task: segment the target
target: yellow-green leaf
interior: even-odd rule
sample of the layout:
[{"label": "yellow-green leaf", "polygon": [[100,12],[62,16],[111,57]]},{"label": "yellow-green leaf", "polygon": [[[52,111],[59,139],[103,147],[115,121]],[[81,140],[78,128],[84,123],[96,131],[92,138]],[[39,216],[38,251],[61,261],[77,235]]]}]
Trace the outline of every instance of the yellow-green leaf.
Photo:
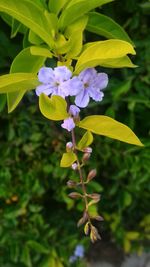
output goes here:
[{"label": "yellow-green leaf", "polygon": [[[16,73],[25,72],[30,73],[34,72],[36,73],[42,65],[43,65],[46,58],[45,55],[31,55],[30,51],[30,47],[24,49],[16,56],[11,65],[10,72],[11,73]],[[8,108],[8,112],[12,112],[16,107],[19,103],[26,92],[28,90],[22,90],[22,88],[20,87],[18,87],[16,92],[11,92],[7,94],[7,100]]]},{"label": "yellow-green leaf", "polygon": [[39,86],[38,78],[37,80],[37,75],[33,73],[11,73],[13,74],[8,74],[0,76],[0,93],[7,93],[17,91],[19,87],[20,89],[21,90],[29,90],[34,89],[38,84]]},{"label": "yellow-green leaf", "polygon": [[131,232],[127,232],[126,234],[126,238],[129,240],[137,240],[138,239],[140,235],[139,232],[129,231]]},{"label": "yellow-green leaf", "polygon": [[91,144],[92,144],[93,140],[93,136],[91,132],[90,131],[86,131],[86,132],[81,139],[77,145],[77,147],[80,151],[81,150],[87,147]]},{"label": "yellow-green leaf", "polygon": [[127,253],[129,253],[131,249],[131,242],[126,238],[124,238],[124,251]]},{"label": "yellow-green leaf", "polygon": [[78,124],[79,127],[90,131],[96,134],[101,135],[103,135],[112,138],[131,144],[134,144],[139,146],[143,146],[143,145],[136,135],[133,132],[130,128],[123,124],[109,117],[100,115],[93,115],[85,118]]},{"label": "yellow-green leaf", "polygon": [[91,10],[95,8],[103,5],[112,1],[112,0],[77,0],[73,0],[71,1],[70,1],[66,8],[62,13],[59,20],[59,26],[61,30],[65,29],[68,24],[69,22],[70,24],[76,20],[80,17],[87,13]]},{"label": "yellow-green leaf", "polygon": [[51,34],[54,29],[53,26],[53,22],[49,20],[49,24],[48,21],[44,11],[44,8],[33,1],[31,0],[20,0],[22,1],[14,0],[0,0],[0,11],[5,13],[13,17],[20,22],[30,29],[36,34],[43,40],[51,47],[53,46],[54,42],[53,37]]},{"label": "yellow-green leaf", "polygon": [[65,100],[62,97],[58,96],[55,95],[50,98],[46,95],[42,93],[39,97],[39,107],[42,114],[47,118],[51,120],[56,120],[54,121],[61,120],[62,120],[68,117],[69,116],[67,112],[67,104]]},{"label": "yellow-green leaf", "polygon": [[30,50],[31,55],[36,56],[40,56],[48,58],[52,58],[53,55],[52,54],[48,49],[43,47],[37,46],[32,46],[31,45]]},{"label": "yellow-green leaf", "polygon": [[135,51],[132,45],[126,41],[111,39],[110,40],[94,42],[93,44],[87,45],[87,47],[81,54],[77,62],[75,70],[75,73],[79,73],[82,70],[88,67],[94,67],[98,65],[102,65],[107,59],[108,62],[115,59],[124,57],[125,56],[128,54],[132,54],[135,55]]},{"label": "yellow-green leaf", "polygon": [[64,153],[61,160],[60,165],[60,166],[65,168],[66,167],[70,167],[77,159],[75,153],[74,154],[71,150],[71,152]]}]

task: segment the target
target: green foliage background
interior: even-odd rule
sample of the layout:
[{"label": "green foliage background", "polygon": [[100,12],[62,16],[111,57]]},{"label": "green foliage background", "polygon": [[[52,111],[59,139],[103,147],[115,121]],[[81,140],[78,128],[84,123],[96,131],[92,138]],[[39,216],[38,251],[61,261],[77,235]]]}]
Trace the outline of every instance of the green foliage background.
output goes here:
[{"label": "green foliage background", "polygon": [[[87,246],[87,242],[76,228],[76,221],[81,215],[81,203],[75,203],[67,197],[68,191],[65,185],[68,178],[73,177],[72,171],[61,169],[59,163],[65,144],[69,137],[60,131],[59,126],[50,123],[42,117],[38,110],[37,99],[34,92],[30,92],[15,111],[9,115],[6,115],[5,96],[0,96],[0,108],[1,112],[0,121],[1,128],[0,135],[0,145],[1,149],[0,158],[0,264],[4,267],[13,267],[34,266],[43,267],[68,266],[68,260],[73,251],[76,244],[81,242]],[[147,240],[149,230],[150,218],[148,214],[149,202],[149,191],[148,184],[150,176],[149,164],[150,160],[150,143],[149,138],[150,120],[150,64],[150,31],[148,27],[149,3],[133,0],[126,0],[123,6],[119,1],[106,5],[103,9],[103,13],[112,17],[125,28],[136,45],[137,55],[134,59],[134,63],[138,65],[138,69],[128,70],[108,70],[110,78],[110,83],[103,102],[97,105],[92,103],[87,110],[85,114],[106,114],[130,126],[141,139],[145,145],[143,149],[101,137],[96,138],[93,147],[93,153],[87,170],[94,167],[98,168],[98,175],[96,181],[91,184],[91,189],[95,189],[102,193],[102,199],[99,209],[105,220],[99,227],[103,239],[107,238],[115,240],[116,244],[124,248],[126,252],[148,249]],[[0,70],[2,74],[7,72],[14,57],[21,48],[21,35],[10,41],[10,29],[1,19],[0,40]],[[91,33],[86,32],[86,38],[91,40]],[[97,40],[97,36],[93,34],[93,40]]]}]

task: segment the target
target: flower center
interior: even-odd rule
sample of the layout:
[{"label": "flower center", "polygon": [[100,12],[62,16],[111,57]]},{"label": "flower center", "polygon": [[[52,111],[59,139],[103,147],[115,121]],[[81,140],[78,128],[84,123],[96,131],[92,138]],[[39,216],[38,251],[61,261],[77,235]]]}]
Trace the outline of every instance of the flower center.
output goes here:
[{"label": "flower center", "polygon": [[84,87],[85,89],[90,86],[89,85],[88,83],[84,83]]}]

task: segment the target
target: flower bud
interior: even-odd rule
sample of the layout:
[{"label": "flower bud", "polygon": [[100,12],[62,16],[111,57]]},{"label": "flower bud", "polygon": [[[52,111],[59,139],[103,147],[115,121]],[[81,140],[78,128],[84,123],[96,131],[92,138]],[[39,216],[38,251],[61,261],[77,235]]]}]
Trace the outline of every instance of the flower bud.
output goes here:
[{"label": "flower bud", "polygon": [[100,235],[99,235],[98,231],[95,226],[91,225],[91,229],[90,238],[92,242],[93,243],[99,239],[101,239]]},{"label": "flower bud", "polygon": [[92,148],[91,147],[87,147],[83,149],[83,152],[88,153],[92,153]]},{"label": "flower bud", "polygon": [[69,180],[68,182],[67,180],[67,185],[69,188],[73,188],[77,186],[77,183],[75,181]]},{"label": "flower bud", "polygon": [[95,216],[92,218],[98,221],[104,221],[104,218],[102,216],[98,215],[96,216]]},{"label": "flower bud", "polygon": [[78,168],[78,167],[77,163],[73,163],[71,167],[72,167],[73,170],[77,170]]},{"label": "flower bud", "polygon": [[96,193],[91,193],[93,194],[88,194],[88,197],[91,198],[97,202],[100,200],[100,194]]},{"label": "flower bud", "polygon": [[90,181],[95,177],[97,173],[96,169],[92,169],[89,173],[87,177],[87,181],[89,182]]},{"label": "flower bud", "polygon": [[77,226],[79,227],[87,221],[88,217],[87,212],[85,211],[82,218],[78,221]]},{"label": "flower bud", "polygon": [[73,143],[71,142],[67,142],[66,147],[66,151],[68,152],[72,151],[73,145]]},{"label": "flower bud", "polygon": [[83,163],[84,161],[84,163],[89,160],[89,159],[91,155],[90,153],[84,153],[82,160]]},{"label": "flower bud", "polygon": [[90,230],[90,226],[88,221],[85,225],[84,230],[85,235],[88,235]]},{"label": "flower bud", "polygon": [[73,192],[68,195],[70,198],[76,199],[81,198],[82,198],[82,195],[81,194],[76,192]]}]

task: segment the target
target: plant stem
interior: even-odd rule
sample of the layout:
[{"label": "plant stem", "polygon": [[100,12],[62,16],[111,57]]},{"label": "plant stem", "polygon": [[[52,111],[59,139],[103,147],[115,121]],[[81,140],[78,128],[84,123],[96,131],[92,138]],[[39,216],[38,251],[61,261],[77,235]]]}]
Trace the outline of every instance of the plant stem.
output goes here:
[{"label": "plant stem", "polygon": [[83,175],[80,163],[78,156],[78,154],[76,148],[76,141],[74,129],[71,131],[72,137],[72,141],[74,149],[74,153],[76,154],[78,169],[80,180],[81,184],[84,197],[85,204],[85,208],[88,219],[89,224],[91,224],[90,216],[88,212],[88,202],[86,188],[84,181]]}]

